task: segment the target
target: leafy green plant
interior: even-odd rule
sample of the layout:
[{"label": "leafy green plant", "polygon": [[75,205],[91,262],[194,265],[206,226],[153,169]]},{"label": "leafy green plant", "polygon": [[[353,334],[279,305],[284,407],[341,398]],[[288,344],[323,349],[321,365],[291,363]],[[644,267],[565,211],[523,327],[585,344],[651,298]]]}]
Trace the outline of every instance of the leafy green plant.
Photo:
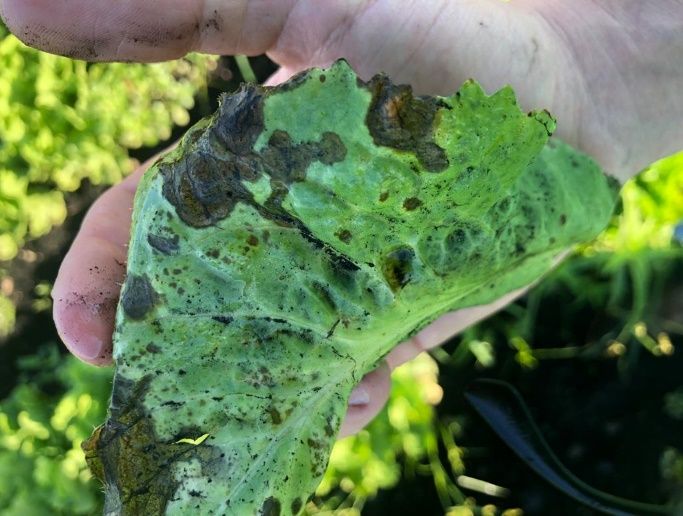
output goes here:
[{"label": "leafy green plant", "polygon": [[105,414],[112,373],[111,369],[100,369],[85,364],[72,357],[61,358],[54,344],[42,348],[38,354],[22,359],[21,366],[25,376],[8,397],[0,403],[0,513],[9,516],[91,515],[101,510],[102,503],[100,489],[87,468],[80,444],[90,433],[93,427]]},{"label": "leafy green plant", "polygon": [[90,64],[44,53],[28,48],[0,26],[0,193],[0,261],[14,258],[25,239],[42,235],[63,221],[66,215],[64,192],[75,191],[85,178],[96,184],[113,184],[131,170],[134,164],[128,154],[128,149],[154,145],[169,137],[173,126],[187,124],[195,93],[205,85],[207,73],[215,58],[197,55],[162,64]]}]

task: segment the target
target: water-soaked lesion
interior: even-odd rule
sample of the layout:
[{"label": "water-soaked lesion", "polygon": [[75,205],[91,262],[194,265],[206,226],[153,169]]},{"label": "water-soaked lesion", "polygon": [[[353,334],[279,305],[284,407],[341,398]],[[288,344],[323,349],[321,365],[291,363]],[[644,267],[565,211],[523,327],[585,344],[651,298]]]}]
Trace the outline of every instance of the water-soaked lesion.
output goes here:
[{"label": "water-soaked lesion", "polygon": [[406,246],[402,246],[390,252],[383,258],[382,265],[382,272],[385,279],[392,291],[396,292],[406,286],[413,278],[415,263],[415,251],[410,247]]},{"label": "water-soaked lesion", "polygon": [[375,144],[414,153],[423,167],[430,172],[441,172],[448,168],[449,163],[445,150],[434,142],[434,128],[438,109],[451,108],[441,99],[429,96],[414,96],[409,85],[394,85],[385,75],[377,75],[367,83],[360,83],[372,92],[372,100],[366,118],[366,123]]}]

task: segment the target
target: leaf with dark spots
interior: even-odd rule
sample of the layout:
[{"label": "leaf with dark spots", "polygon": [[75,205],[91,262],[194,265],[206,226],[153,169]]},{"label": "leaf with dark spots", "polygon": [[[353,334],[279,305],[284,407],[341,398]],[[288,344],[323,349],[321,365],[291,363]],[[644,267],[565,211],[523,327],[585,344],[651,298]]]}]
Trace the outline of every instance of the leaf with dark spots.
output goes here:
[{"label": "leaf with dark spots", "polygon": [[554,121],[543,111],[527,116],[517,106],[509,88],[487,96],[475,82],[467,82],[456,96],[415,98],[408,86],[395,86],[383,75],[365,83],[342,61],[326,70],[312,69],[277,87],[246,86],[235,94],[222,96],[220,110],[191,128],[182,142],[143,176],[135,200],[126,279],[117,314],[113,353],[117,368],[108,419],[85,445],[90,469],[104,482],[107,514],[263,514],[298,513],[321,480],[353,387],[403,338],[449,310],[488,303],[539,278],[565,248],[596,235],[609,220],[615,190],[591,160],[560,142],[545,147]]},{"label": "leaf with dark spots", "polygon": [[[179,216],[186,223],[194,227],[205,227],[216,224],[228,216],[238,202],[253,205],[263,215],[282,225],[303,226],[301,222],[284,211],[281,205],[292,183],[304,180],[306,171],[312,163],[318,162],[329,165],[342,161],[346,155],[346,148],[338,135],[329,131],[323,132],[320,141],[294,143],[288,133],[282,130],[273,131],[266,146],[260,152],[253,148],[260,131],[241,137],[235,124],[251,122],[257,124],[262,122],[263,91],[256,93],[253,85],[231,96],[222,98],[221,107],[215,117],[215,121],[209,128],[193,130],[191,140],[198,151],[183,155],[170,167],[163,167],[164,181],[163,194],[170,203],[174,205]],[[264,172],[272,183],[270,196],[262,205],[258,205],[245,182],[252,183]],[[224,146],[223,153],[215,153],[216,146]],[[229,136],[229,130],[237,131],[238,136]],[[234,115],[227,107],[237,111]]]}]

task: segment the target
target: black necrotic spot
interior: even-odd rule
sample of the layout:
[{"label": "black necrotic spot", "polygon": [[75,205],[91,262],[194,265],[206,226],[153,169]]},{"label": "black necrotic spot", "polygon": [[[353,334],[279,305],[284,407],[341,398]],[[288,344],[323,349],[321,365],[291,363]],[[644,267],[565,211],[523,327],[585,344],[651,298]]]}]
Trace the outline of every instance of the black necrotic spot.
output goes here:
[{"label": "black necrotic spot", "polygon": [[229,325],[233,320],[234,319],[230,316],[213,316],[212,319],[225,325]]},{"label": "black necrotic spot", "polygon": [[276,498],[271,496],[264,501],[261,507],[260,512],[260,516],[280,516],[281,510],[281,506],[280,501]]},{"label": "black necrotic spot", "polygon": [[155,304],[158,300],[158,295],[154,290],[149,280],[146,275],[129,275],[126,280],[122,295],[121,301],[123,309],[127,316],[133,319],[143,319],[147,313],[152,310]]},{"label": "black necrotic spot", "polygon": [[412,278],[413,270],[413,264],[415,257],[415,253],[413,249],[409,247],[401,247],[391,252],[385,256],[382,265],[382,270],[384,277],[391,289],[395,292],[399,290],[409,283]]},{"label": "black necrotic spot", "polygon": [[222,96],[217,121],[212,127],[212,131],[217,141],[225,146],[230,152],[239,156],[249,154],[253,147],[264,126],[263,104],[263,94],[260,88],[248,85],[234,94]]},{"label": "black necrotic spot", "polygon": [[291,510],[293,515],[296,516],[298,515],[302,508],[303,504],[301,499],[297,497],[292,501],[291,506]]},{"label": "black necrotic spot", "polygon": [[149,233],[147,239],[150,246],[157,251],[163,254],[168,255],[172,254],[178,251],[179,247],[179,239],[177,235],[175,235],[171,238]]}]

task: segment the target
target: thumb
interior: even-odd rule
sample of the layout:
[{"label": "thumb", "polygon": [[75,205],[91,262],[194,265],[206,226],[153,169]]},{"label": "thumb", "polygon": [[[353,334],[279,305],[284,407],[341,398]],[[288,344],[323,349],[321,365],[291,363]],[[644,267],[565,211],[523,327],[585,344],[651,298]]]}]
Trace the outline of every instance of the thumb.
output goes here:
[{"label": "thumb", "polygon": [[360,431],[374,418],[387,402],[389,395],[391,382],[390,375],[390,368],[384,360],[378,368],[367,374],[353,390],[349,399],[349,406],[339,434],[340,439],[352,435]]}]

